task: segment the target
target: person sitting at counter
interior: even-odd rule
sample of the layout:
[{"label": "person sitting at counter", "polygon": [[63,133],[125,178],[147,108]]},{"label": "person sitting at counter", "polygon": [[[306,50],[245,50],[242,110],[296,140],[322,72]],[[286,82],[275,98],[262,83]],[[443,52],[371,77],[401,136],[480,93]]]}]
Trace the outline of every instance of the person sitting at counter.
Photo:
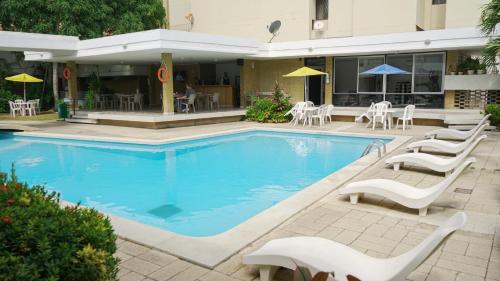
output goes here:
[{"label": "person sitting at counter", "polygon": [[224,72],[224,74],[222,80],[222,84],[225,85],[230,85],[230,79],[227,72]]}]

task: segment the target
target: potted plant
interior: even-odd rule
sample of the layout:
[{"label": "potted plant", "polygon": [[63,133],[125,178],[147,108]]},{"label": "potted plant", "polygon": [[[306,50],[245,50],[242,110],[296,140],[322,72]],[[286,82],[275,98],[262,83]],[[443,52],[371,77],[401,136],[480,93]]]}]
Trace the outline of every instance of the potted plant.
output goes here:
[{"label": "potted plant", "polygon": [[486,65],[483,63],[481,63],[478,65],[477,74],[485,74],[486,72]]},{"label": "potted plant", "polygon": [[449,75],[456,75],[456,71],[454,66],[453,65],[449,65],[448,70]]},{"label": "potted plant", "polygon": [[478,68],[479,70],[479,67],[480,63],[478,58],[473,58],[469,56],[470,57],[465,58],[463,62],[461,64],[463,70],[467,72],[468,75],[473,75]]}]

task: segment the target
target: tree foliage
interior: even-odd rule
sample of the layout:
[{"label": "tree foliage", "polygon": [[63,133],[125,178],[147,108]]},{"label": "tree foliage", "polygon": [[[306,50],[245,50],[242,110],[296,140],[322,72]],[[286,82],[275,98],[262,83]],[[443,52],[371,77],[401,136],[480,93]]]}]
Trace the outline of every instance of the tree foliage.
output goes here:
[{"label": "tree foliage", "polygon": [[118,1],[108,0],[0,0],[0,24],[3,30],[42,33],[77,36],[83,39],[101,37],[108,34],[117,34],[159,28],[165,23],[165,11],[161,0],[124,0]]},{"label": "tree foliage", "polygon": [[490,2],[484,6],[481,14],[480,23],[480,28],[482,33],[486,36],[490,37],[489,41],[483,50],[483,61],[487,66],[492,67],[496,67],[496,58],[500,51],[500,37],[496,33],[497,27],[500,23],[500,0],[490,0]]}]

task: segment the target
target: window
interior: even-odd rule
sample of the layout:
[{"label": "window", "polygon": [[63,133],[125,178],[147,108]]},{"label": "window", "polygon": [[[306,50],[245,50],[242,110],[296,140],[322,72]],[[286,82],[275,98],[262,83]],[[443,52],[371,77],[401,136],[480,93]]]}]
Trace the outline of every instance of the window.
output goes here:
[{"label": "window", "polygon": [[435,5],[446,4],[446,0],[432,0],[432,4]]},{"label": "window", "polygon": [[383,75],[366,75],[360,74],[377,66],[384,64],[384,56],[374,56],[372,57],[359,57],[359,67],[358,88],[358,92],[369,93],[382,92],[383,82]]},{"label": "window", "polygon": [[327,20],[328,18],[328,0],[316,0],[316,20]]},{"label": "window", "polygon": [[357,57],[346,57],[344,58],[335,58],[334,67],[335,82],[334,83],[334,89],[336,93],[357,93],[357,75],[358,61]]},{"label": "window", "polygon": [[415,54],[414,87],[413,92],[424,93],[442,93],[442,87],[444,67],[444,54],[440,53],[435,54]]},{"label": "window", "polygon": [[413,60],[413,55],[409,54],[403,55],[387,55],[387,64],[409,72],[409,74],[393,75],[387,75],[387,93],[412,93],[412,82]]}]

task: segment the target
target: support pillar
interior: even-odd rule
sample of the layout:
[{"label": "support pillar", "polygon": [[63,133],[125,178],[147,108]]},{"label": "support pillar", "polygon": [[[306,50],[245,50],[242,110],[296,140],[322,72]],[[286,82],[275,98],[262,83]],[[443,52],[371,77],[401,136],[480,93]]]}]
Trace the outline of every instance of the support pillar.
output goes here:
[{"label": "support pillar", "polygon": [[161,56],[162,63],[166,69],[168,74],[168,78],[166,82],[162,84],[162,98],[163,110],[163,114],[174,114],[174,107],[173,84],[173,74],[172,53],[162,53]]},{"label": "support pillar", "polygon": [[325,83],[325,91],[324,104],[332,104],[333,102],[333,96],[332,98],[333,90],[333,57],[326,57],[325,60],[325,70],[328,74],[329,83]]},{"label": "support pillar", "polygon": [[76,63],[73,61],[68,61],[67,63],[66,61],[66,66],[70,71],[70,76],[67,82],[68,82],[68,94],[72,101],[71,108],[73,110],[73,114],[74,114],[77,107],[78,94],[77,83],[77,70]]}]

